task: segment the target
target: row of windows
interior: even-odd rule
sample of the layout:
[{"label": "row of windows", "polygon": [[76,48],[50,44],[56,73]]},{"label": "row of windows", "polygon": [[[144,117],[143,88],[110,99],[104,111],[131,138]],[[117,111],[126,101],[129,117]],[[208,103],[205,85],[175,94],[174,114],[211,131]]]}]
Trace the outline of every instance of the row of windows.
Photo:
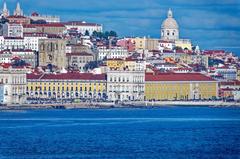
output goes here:
[{"label": "row of windows", "polygon": [[32,82],[29,82],[30,85],[35,85],[33,84],[40,85],[66,85],[64,86],[73,85],[81,85],[79,86],[86,85],[92,85],[96,86],[96,85],[100,86],[101,85],[105,86],[107,84],[103,83],[78,83],[72,82],[68,81],[70,82],[65,81],[63,82],[48,82],[50,83],[46,82],[40,82],[36,83]]},{"label": "row of windows", "polygon": [[28,90],[30,89],[31,91],[35,90],[36,91],[43,91],[41,90],[47,91],[45,90],[52,91],[50,90],[55,91],[60,91],[60,88],[62,91],[66,91],[64,90],[69,91],[90,91],[95,90],[93,91],[100,90],[100,88],[96,88],[95,86],[92,90],[92,87],[65,87],[67,88],[63,87],[42,87],[44,88],[40,87],[36,87],[30,86],[32,87],[27,87],[27,91]]}]

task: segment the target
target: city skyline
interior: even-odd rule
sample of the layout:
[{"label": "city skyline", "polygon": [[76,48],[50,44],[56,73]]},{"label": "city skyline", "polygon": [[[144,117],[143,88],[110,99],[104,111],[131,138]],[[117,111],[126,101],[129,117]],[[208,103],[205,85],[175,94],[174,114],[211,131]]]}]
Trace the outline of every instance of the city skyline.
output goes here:
[{"label": "city skyline", "polygon": [[[83,1],[72,1],[60,0],[58,3],[54,0],[49,1],[43,0],[32,3],[32,0],[21,0],[20,2],[24,12],[24,14],[30,14],[35,11],[44,14],[59,15],[63,21],[74,20],[81,20],[99,23],[104,25],[104,30],[114,30],[121,36],[149,36],[159,38],[160,36],[160,29],[162,21],[166,18],[168,8],[172,8],[174,16],[180,27],[180,38],[187,38],[192,40],[194,44],[198,45],[204,49],[222,49],[234,52],[239,55],[240,49],[239,43],[240,37],[240,19],[238,18],[240,15],[240,0],[222,0],[215,2],[212,0],[204,0],[200,2],[189,2],[185,0],[162,2],[159,0],[141,0],[136,3],[136,1],[121,0],[113,1],[108,0],[103,3],[95,0],[90,3]],[[12,12],[16,5],[17,0],[7,0],[8,7]]]}]

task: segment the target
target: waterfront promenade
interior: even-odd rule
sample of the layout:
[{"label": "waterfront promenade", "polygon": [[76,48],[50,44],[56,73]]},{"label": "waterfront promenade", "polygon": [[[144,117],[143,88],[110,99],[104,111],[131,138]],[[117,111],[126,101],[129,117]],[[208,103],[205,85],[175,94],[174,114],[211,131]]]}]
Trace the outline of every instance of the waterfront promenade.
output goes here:
[{"label": "waterfront promenade", "polygon": [[171,106],[175,106],[182,107],[180,106],[199,107],[240,107],[240,103],[238,102],[233,102],[213,101],[154,101],[156,102],[150,101],[134,101],[136,102],[130,101],[132,102],[126,102],[115,104],[117,103],[111,102],[90,102],[70,103],[65,103],[61,104],[57,103],[49,104],[32,104],[16,105],[0,106],[0,110],[5,110],[5,109],[9,110],[14,109],[90,109],[113,108],[139,108],[156,107]]}]

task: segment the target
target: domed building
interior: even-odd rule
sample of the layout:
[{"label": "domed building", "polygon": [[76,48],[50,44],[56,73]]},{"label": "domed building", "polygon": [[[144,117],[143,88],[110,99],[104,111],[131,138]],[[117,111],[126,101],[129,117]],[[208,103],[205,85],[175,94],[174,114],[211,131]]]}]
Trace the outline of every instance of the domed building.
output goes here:
[{"label": "domed building", "polygon": [[171,9],[170,8],[167,15],[167,19],[163,21],[161,28],[161,39],[164,40],[172,40],[174,41],[179,39],[179,27],[177,21],[173,18],[173,14]]}]

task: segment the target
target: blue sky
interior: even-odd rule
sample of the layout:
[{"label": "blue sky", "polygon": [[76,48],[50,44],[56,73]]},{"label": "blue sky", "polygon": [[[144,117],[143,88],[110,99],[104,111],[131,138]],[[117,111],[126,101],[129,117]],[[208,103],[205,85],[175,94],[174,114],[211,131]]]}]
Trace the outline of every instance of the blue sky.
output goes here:
[{"label": "blue sky", "polygon": [[[194,44],[198,44],[203,49],[224,49],[236,52],[240,55],[240,0],[87,0],[20,0],[20,2],[25,14],[29,14],[35,10],[41,14],[47,14],[60,15],[63,21],[72,20],[84,20],[90,22],[94,22],[103,24],[105,30],[116,30],[120,36],[149,36],[159,38],[160,36],[160,27],[163,20],[165,19],[168,8],[172,8],[175,18],[178,22],[180,27],[180,34],[181,38],[188,38],[192,40]],[[11,11],[15,8],[17,0],[6,0]]]}]

